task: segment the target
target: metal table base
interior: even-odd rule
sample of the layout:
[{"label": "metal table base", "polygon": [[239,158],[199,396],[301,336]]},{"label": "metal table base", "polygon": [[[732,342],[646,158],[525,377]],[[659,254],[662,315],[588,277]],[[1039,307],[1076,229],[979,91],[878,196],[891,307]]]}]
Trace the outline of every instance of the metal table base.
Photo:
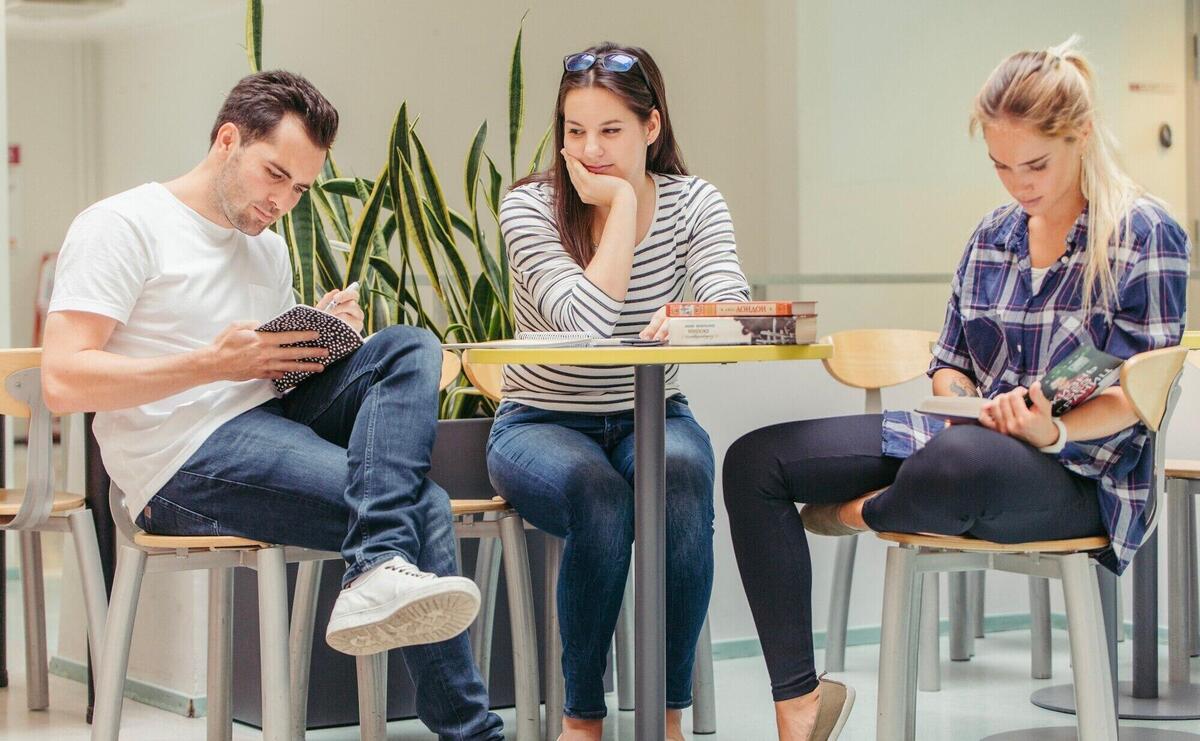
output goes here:
[{"label": "metal table base", "polygon": [[644,741],[662,738],[665,722],[665,375],[662,365],[637,365],[635,369],[635,408],[634,412],[635,446],[635,542],[634,546],[635,626],[635,738]]}]

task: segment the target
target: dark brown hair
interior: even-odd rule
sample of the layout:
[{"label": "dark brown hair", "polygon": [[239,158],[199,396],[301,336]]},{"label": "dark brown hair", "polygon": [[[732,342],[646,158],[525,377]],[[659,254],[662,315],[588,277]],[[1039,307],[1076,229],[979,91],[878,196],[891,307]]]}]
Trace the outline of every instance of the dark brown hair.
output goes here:
[{"label": "dark brown hair", "polygon": [[598,62],[588,69],[577,72],[563,72],[555,108],[553,162],[550,168],[515,183],[514,188],[532,182],[547,182],[554,188],[554,210],[561,241],[566,252],[580,265],[586,267],[594,255],[595,247],[592,240],[592,207],[583,203],[570,180],[565,161],[560,153],[564,146],[564,103],[569,92],[579,88],[601,87],[616,95],[642,123],[648,121],[653,110],[658,109],[661,123],[659,136],[648,148],[645,170],[649,173],[688,175],[681,152],[675,139],[667,106],[665,86],[659,68],[649,53],[641,48],[605,42],[584,50],[599,57],[611,53],[624,53],[637,57],[641,71],[614,72],[604,69]]},{"label": "dark brown hair", "polygon": [[269,138],[285,114],[295,114],[302,122],[311,141],[321,149],[330,149],[336,136],[339,120],[337,109],[308,81],[299,75],[281,70],[254,73],[241,79],[226,97],[210,133],[210,146],[215,141],[219,127],[228,122],[236,125],[245,144]]}]

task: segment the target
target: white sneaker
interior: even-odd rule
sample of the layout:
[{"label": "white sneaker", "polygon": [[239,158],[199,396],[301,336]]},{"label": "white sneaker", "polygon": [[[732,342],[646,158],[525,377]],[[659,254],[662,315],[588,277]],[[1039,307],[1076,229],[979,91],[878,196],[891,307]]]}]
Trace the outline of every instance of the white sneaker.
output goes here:
[{"label": "white sneaker", "polygon": [[349,655],[368,655],[404,646],[434,643],[450,639],[465,630],[474,621],[480,607],[480,593],[472,580],[461,577],[440,577],[420,570],[400,557],[394,557],[365,573],[341,591],[335,603],[327,629],[326,641],[333,648]]}]

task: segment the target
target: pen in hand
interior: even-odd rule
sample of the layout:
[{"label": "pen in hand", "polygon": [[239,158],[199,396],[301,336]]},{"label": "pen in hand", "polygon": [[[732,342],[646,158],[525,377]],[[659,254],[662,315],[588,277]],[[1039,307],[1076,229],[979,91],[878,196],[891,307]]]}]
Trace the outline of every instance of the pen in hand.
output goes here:
[{"label": "pen in hand", "polygon": [[[327,313],[332,313],[332,310],[340,303],[334,298],[321,310]],[[359,282],[355,281],[345,288],[342,292],[357,291],[359,287]]]}]

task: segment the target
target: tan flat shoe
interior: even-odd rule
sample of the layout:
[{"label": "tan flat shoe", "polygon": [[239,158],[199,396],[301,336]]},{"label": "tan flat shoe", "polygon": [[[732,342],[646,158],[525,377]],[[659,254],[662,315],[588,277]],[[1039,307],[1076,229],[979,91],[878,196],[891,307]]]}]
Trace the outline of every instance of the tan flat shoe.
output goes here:
[{"label": "tan flat shoe", "polygon": [[805,529],[815,534],[829,536],[847,536],[864,532],[851,527],[842,522],[837,514],[842,504],[806,504],[802,508],[800,513]]},{"label": "tan flat shoe", "polygon": [[845,725],[854,703],[855,697],[854,689],[840,682],[826,679],[823,674],[819,681],[821,691],[817,717],[808,741],[833,741],[838,738]]}]

